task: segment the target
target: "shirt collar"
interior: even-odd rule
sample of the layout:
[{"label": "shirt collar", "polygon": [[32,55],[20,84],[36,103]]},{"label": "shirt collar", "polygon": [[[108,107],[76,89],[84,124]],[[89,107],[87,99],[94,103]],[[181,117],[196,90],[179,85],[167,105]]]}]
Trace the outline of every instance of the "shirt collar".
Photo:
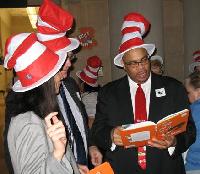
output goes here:
[{"label": "shirt collar", "polygon": [[[142,88],[146,88],[150,86],[151,84],[151,72],[150,75],[147,81],[142,84],[141,85]],[[130,85],[131,86],[135,88],[139,87],[138,86],[137,83],[133,81],[130,77],[131,76],[128,76],[128,80]]]}]

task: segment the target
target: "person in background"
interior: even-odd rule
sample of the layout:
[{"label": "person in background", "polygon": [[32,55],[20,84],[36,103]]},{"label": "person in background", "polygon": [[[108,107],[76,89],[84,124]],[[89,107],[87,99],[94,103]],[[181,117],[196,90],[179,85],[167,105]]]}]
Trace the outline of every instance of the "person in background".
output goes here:
[{"label": "person in background", "polygon": [[150,58],[151,64],[151,71],[156,74],[161,75],[163,75],[163,61],[162,57],[158,55],[151,56],[151,60]]},{"label": "person in background", "polygon": [[200,72],[198,71],[194,71],[196,72],[191,73],[186,79],[185,83],[186,89],[188,93],[189,100],[191,104],[190,107],[192,116],[194,120],[196,127],[197,131],[196,140],[194,144],[192,144],[188,150],[186,157],[186,165],[185,163],[186,173],[189,174],[199,174],[200,172],[200,114]]},{"label": "person in background", "polygon": [[200,71],[200,50],[198,50],[194,52],[193,55],[193,61],[189,66],[189,72],[191,73],[195,71]]},{"label": "person in background", "polygon": [[[101,66],[102,66],[102,62],[100,58],[97,56],[92,56],[87,59],[87,64],[85,68],[81,71],[77,71],[76,74],[79,78],[79,86],[81,93],[81,97],[86,109],[87,114],[88,118],[88,125],[90,129],[92,125],[95,118],[96,110],[97,97],[100,86],[98,83],[98,72]],[[95,166],[97,166],[101,164],[103,159],[103,153],[102,149],[100,153],[100,150],[95,146],[91,145],[90,147],[90,151],[89,152],[91,157],[92,164]],[[91,144],[93,143],[91,142],[90,142]]]},{"label": "person in background", "polygon": [[80,174],[73,154],[68,146],[69,142],[67,138],[65,127],[60,119],[60,114],[56,97],[54,75],[59,71],[66,60],[66,53],[63,52],[62,56],[59,56],[38,41],[35,33],[21,33],[7,39],[5,53],[4,67],[8,69],[14,68],[18,79],[14,84],[6,99],[6,108],[9,119],[10,120],[6,138],[12,163],[13,171],[15,173],[19,173],[34,174],[38,173],[43,174],[59,173]]},{"label": "person in background", "polygon": [[161,119],[170,114],[189,108],[187,94],[183,85],[178,81],[170,77],[162,76],[151,73],[150,66],[150,57],[153,53],[155,49],[155,44],[145,44],[141,37],[149,31],[150,24],[145,17],[138,13],[129,13],[124,18],[124,22],[121,31],[123,36],[121,44],[119,48],[119,53],[114,59],[114,64],[118,66],[123,67],[127,75],[102,87],[98,94],[97,107],[95,119],[92,128],[92,137],[95,144],[106,151],[105,158],[111,165],[115,174],[131,174],[135,173],[140,174],[151,174],[155,173],[160,174],[186,174],[182,157],[182,152],[186,151],[195,140],[195,126],[191,115],[189,118],[186,131],[176,136],[169,135],[165,135],[164,139],[160,140],[154,138],[148,141],[147,146],[124,148],[120,134],[120,130],[122,125],[142,122],[146,120],[156,122]]},{"label": "person in background", "polygon": [[74,38],[67,38],[65,35],[67,31],[71,29],[73,22],[73,17],[70,13],[56,5],[56,4],[49,0],[45,0],[41,6],[39,10],[37,25],[37,36],[40,41],[50,49],[56,52],[56,54],[60,55],[59,49],[65,50],[68,54],[68,60],[63,66],[59,73],[57,73],[56,78],[56,87],[58,95],[58,104],[62,114],[64,122],[64,124],[68,130],[69,136],[69,144],[73,152],[81,174],[85,174],[89,172],[88,165],[88,150],[94,167],[98,164],[94,162],[99,160],[99,156],[95,155],[100,153],[97,147],[93,144],[89,143],[87,119],[87,115],[83,104],[81,101],[79,93],[79,89],[74,79],[68,76],[68,72],[71,65],[71,59],[73,56],[73,50],[79,46],[79,41]]},{"label": "person in background", "polygon": [[81,71],[77,71],[76,74],[78,77],[80,81],[79,85],[81,90],[81,97],[86,109],[87,114],[88,118],[88,122],[89,128],[91,128],[94,120],[95,119],[96,109],[97,97],[100,86],[98,83],[98,72],[101,66],[102,66],[102,62],[100,58],[96,56],[92,56],[87,59],[87,64],[85,68]]}]

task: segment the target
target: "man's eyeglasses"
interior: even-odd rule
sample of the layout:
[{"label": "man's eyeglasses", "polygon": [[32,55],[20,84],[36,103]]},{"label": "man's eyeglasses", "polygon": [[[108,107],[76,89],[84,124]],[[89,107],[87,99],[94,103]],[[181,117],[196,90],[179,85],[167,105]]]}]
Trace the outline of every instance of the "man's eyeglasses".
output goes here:
[{"label": "man's eyeglasses", "polygon": [[144,57],[139,61],[133,61],[125,62],[124,60],[124,64],[128,66],[134,67],[135,68],[139,66],[141,64],[142,65],[146,65],[149,61],[149,57],[151,56],[147,55]]}]

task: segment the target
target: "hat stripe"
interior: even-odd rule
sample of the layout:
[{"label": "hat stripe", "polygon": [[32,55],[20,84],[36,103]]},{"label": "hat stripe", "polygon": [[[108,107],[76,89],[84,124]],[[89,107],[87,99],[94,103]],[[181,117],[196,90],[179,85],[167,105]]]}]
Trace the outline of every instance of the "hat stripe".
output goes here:
[{"label": "hat stripe", "polygon": [[200,54],[199,56],[195,58],[195,62],[200,62]]},{"label": "hat stripe", "polygon": [[143,23],[141,22],[129,21],[125,21],[122,26],[122,29],[121,30],[123,34],[125,34],[124,30],[128,28],[133,28],[131,27],[138,28],[139,28],[142,35],[145,33],[145,27]]},{"label": "hat stripe", "polygon": [[127,50],[132,47],[138,46],[144,44],[144,41],[140,38],[135,38],[131,39],[126,42],[122,44],[121,45],[119,49],[119,53],[121,53]]},{"label": "hat stripe", "polygon": [[83,69],[83,72],[88,76],[92,78],[95,78],[96,80],[97,77],[98,76],[94,74],[89,71],[88,71],[87,67]]},{"label": "hat stripe", "polygon": [[149,21],[140,14],[138,13],[131,13],[127,14],[124,18],[124,23],[125,21],[129,21],[142,22],[143,23],[145,27],[144,27],[146,32],[147,30],[148,32],[150,24]]},{"label": "hat stripe", "polygon": [[[141,33],[140,28],[136,27],[127,27],[129,28],[125,28],[122,32],[122,35],[125,35],[127,33],[137,32]],[[141,34],[140,33],[140,35],[141,35]]]},{"label": "hat stripe", "polygon": [[193,56],[197,55],[195,54],[200,54],[200,50],[196,51],[193,53]]},{"label": "hat stripe", "polygon": [[[31,33],[20,33],[22,34],[14,35],[12,36],[7,39],[5,46],[5,57],[9,51],[10,54],[13,54],[18,47]],[[10,42],[13,42],[14,43],[14,47],[10,45]]]},{"label": "hat stripe", "polygon": [[87,70],[92,74],[96,76],[99,74],[97,72],[99,68],[97,68],[95,69],[89,66],[86,66],[86,70]]},{"label": "hat stripe", "polygon": [[53,34],[47,34],[37,33],[38,40],[43,42],[44,41],[52,40],[55,39],[63,37],[65,37],[66,33],[64,31],[63,33]]},{"label": "hat stripe", "polygon": [[[28,35],[20,44],[15,50],[9,52],[13,53],[13,55],[9,55],[5,57],[8,59],[9,59],[7,65],[8,68],[13,68],[15,66],[16,62],[16,61],[18,58],[19,57],[24,54],[27,50],[28,49],[37,41],[35,41],[36,39],[36,35],[33,33],[32,33]],[[17,37],[12,39],[13,43],[12,45],[16,44],[14,43],[17,42]],[[8,48],[8,50],[13,49],[11,48],[12,47]],[[11,44],[9,45],[11,46]]]},{"label": "hat stripe", "polygon": [[51,34],[49,33],[53,34],[56,33],[60,33],[60,31],[46,22],[41,19],[39,15],[38,18],[36,25],[37,25],[38,32],[46,34],[45,33]]},{"label": "hat stripe", "polygon": [[123,44],[127,41],[131,39],[137,38],[142,39],[142,38],[139,32],[137,30],[136,32],[128,33],[124,35],[122,39],[121,44]]},{"label": "hat stripe", "polygon": [[101,65],[97,65],[99,66],[96,68],[90,67],[92,66],[87,66],[90,70],[92,72],[97,72],[99,69]]},{"label": "hat stripe", "polygon": [[39,42],[35,42],[27,51],[17,58],[17,64],[15,66],[15,70],[16,72],[25,69],[37,59],[38,59],[38,57],[42,55],[46,49],[46,47],[40,43]]},{"label": "hat stripe", "polygon": [[63,37],[59,38],[52,40],[41,42],[51,50],[55,52],[64,48],[70,45],[71,43],[71,41],[66,37]]},{"label": "hat stripe", "polygon": [[[43,78],[46,75],[52,70],[58,61],[59,59],[58,55],[55,54],[46,49],[39,57],[28,66],[24,70],[16,72],[23,87],[25,87],[31,85],[36,82]],[[48,66],[46,66],[47,64],[48,61]]]},{"label": "hat stripe", "polygon": [[[73,17],[69,12],[64,9],[63,9],[52,1],[50,0],[45,0],[40,7],[39,11],[39,15],[41,19],[42,20],[46,22],[52,27],[57,28],[55,29],[60,31],[58,32],[63,32],[69,30],[71,27],[73,23]],[[55,30],[52,30],[52,32],[55,32]]]},{"label": "hat stripe", "polygon": [[199,54],[195,54],[193,57],[194,60],[198,57],[200,56],[200,52]]},{"label": "hat stripe", "polygon": [[82,71],[80,74],[81,79],[85,79],[83,80],[85,81],[92,84],[96,83],[97,79],[91,78],[91,77],[87,75]]}]

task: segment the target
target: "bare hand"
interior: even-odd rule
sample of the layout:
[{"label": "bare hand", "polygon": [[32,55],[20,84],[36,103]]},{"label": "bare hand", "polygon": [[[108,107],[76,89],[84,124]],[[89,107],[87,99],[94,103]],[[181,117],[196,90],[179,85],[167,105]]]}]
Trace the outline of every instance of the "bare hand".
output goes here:
[{"label": "bare hand", "polygon": [[120,130],[122,129],[120,126],[115,128],[111,131],[111,137],[112,141],[115,145],[122,146],[123,146],[122,139],[121,140]]},{"label": "bare hand", "polygon": [[[61,160],[65,152],[66,144],[67,142],[65,128],[62,122],[58,120],[57,116],[55,115],[59,114],[56,112],[52,112],[54,113],[51,113],[45,117],[45,122],[47,126],[47,127],[46,131],[48,135],[51,139],[53,143],[54,147],[54,151],[53,152],[54,156],[57,160]],[[53,123],[52,125],[51,120],[51,118]]]},{"label": "bare hand", "polygon": [[165,136],[163,140],[159,140],[155,138],[152,138],[154,139],[148,141],[148,145],[152,147],[155,147],[161,149],[166,149],[170,147],[174,147],[176,144],[176,137],[174,136],[169,135]]},{"label": "bare hand", "polygon": [[78,169],[79,167],[80,174],[87,174],[89,171],[88,167],[85,165],[78,164]]},{"label": "bare hand", "polygon": [[101,153],[97,147],[95,146],[90,146],[89,148],[89,152],[91,159],[91,161],[94,166],[97,166],[101,164],[102,162],[103,157]]},{"label": "bare hand", "polygon": [[56,94],[59,94],[59,90],[61,83],[60,72],[58,72],[54,77],[55,88]]}]

